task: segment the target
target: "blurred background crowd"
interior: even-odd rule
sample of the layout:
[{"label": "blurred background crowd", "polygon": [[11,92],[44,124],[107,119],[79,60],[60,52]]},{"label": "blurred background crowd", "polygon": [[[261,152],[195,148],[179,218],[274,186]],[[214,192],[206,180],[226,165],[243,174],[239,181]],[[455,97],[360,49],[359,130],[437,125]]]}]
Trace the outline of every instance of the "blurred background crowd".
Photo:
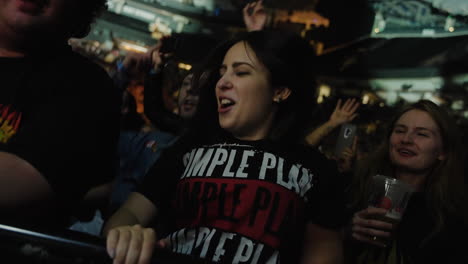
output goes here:
[{"label": "blurred background crowd", "polygon": [[[318,78],[317,86],[310,89],[316,89],[316,100],[323,118],[318,123],[326,121],[339,99],[355,98],[363,104],[358,110],[359,115],[354,121],[359,127],[359,133],[367,135],[368,141],[359,145],[367,152],[377,142],[383,125],[398,107],[423,99],[428,99],[448,110],[455,118],[462,129],[468,131],[468,5],[465,1],[457,0],[438,1],[434,0],[415,1],[397,0],[358,0],[354,1],[334,0],[297,0],[293,1],[263,0],[266,19],[264,27],[288,30],[299,34],[311,44],[320,62],[315,67]],[[171,36],[176,40],[174,56],[169,60],[166,71],[175,76],[174,80],[181,78],[215,46],[218,41],[246,30],[241,11],[249,1],[241,0],[109,0],[109,10],[99,17],[88,37],[70,41],[75,50],[91,58],[106,68],[110,74],[116,71],[117,62],[122,61],[128,53],[144,54],[163,39]],[[164,89],[164,102],[169,111],[176,111],[178,86],[167,84]],[[134,93],[139,93],[137,89],[131,88]],[[331,135],[330,144],[334,142]]]}]

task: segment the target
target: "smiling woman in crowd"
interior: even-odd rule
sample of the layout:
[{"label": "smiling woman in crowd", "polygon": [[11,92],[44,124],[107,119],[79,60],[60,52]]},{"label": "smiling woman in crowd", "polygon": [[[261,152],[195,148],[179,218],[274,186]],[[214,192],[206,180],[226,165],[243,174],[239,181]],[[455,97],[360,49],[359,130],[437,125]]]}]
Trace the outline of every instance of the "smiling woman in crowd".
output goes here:
[{"label": "smiling woman in crowd", "polygon": [[[468,259],[466,243],[457,243],[466,236],[468,229],[467,225],[466,186],[464,182],[464,151],[461,147],[460,135],[457,127],[445,110],[430,101],[422,100],[402,110],[390,124],[390,130],[384,142],[357,171],[354,185],[351,189],[354,198],[353,202],[357,212],[353,216],[351,232],[352,240],[348,249],[350,255],[347,259],[348,263],[466,263]],[[400,224],[393,224],[375,219],[376,217],[386,215],[387,209],[367,207],[373,175],[385,175],[402,181],[412,186],[416,191],[411,197]],[[391,243],[385,245],[381,243],[379,238],[391,239]]]}]

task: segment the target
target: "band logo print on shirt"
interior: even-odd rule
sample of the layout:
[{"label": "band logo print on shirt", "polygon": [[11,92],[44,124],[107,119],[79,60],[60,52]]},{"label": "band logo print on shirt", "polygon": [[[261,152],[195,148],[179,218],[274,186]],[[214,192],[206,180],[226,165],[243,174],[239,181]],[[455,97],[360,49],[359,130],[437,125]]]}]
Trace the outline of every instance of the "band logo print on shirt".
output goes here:
[{"label": "band logo print on shirt", "polygon": [[4,105],[0,104],[0,143],[8,143],[9,140],[15,135],[18,130],[21,120],[22,114],[11,110],[12,107],[9,105]]},{"label": "band logo print on shirt", "polygon": [[222,262],[228,259],[236,263],[279,263],[280,257],[279,250],[291,230],[286,227],[295,226],[300,227],[307,200],[307,193],[313,188],[313,173],[301,164],[294,164],[277,155],[264,151],[254,151],[251,146],[222,144],[196,148],[185,154],[183,158],[185,169],[178,183],[173,206],[178,209],[177,224],[181,229],[169,235],[174,252],[196,255],[217,262]]},{"label": "band logo print on shirt", "polygon": [[[171,242],[172,251],[182,254],[196,255],[205,258],[212,255],[212,262],[219,262],[223,260],[226,255],[230,255],[227,259],[231,259],[233,264],[244,263],[258,264],[256,263],[275,264],[280,263],[279,254],[278,250],[271,250],[261,243],[257,243],[249,239],[234,233],[223,232],[213,228],[200,227],[196,229],[182,229],[174,233],[167,237]],[[231,254],[229,253],[231,245],[237,245]]]},{"label": "band logo print on shirt", "polygon": [[[184,160],[185,170],[181,178],[198,177],[211,177],[215,169],[223,169],[222,174],[214,174],[229,178],[241,178],[256,179],[275,183],[295,192],[302,197],[313,187],[312,181],[314,175],[300,164],[294,164],[286,165],[284,159],[268,152],[260,152],[247,149],[235,149],[233,148],[229,151],[224,148],[211,147],[213,148],[201,148],[195,149],[185,155]],[[252,164],[258,165],[259,161],[261,166],[248,166]],[[236,148],[240,145],[232,145]]]}]

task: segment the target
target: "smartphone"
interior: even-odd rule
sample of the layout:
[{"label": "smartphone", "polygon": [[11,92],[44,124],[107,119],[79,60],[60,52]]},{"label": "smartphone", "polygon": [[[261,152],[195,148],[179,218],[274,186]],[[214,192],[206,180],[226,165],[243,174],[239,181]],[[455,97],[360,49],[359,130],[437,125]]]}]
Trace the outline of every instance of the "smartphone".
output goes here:
[{"label": "smartphone", "polygon": [[341,127],[337,140],[335,147],[335,156],[337,157],[341,157],[344,150],[345,149],[352,146],[353,142],[357,132],[357,126],[354,124],[348,123],[344,123]]}]

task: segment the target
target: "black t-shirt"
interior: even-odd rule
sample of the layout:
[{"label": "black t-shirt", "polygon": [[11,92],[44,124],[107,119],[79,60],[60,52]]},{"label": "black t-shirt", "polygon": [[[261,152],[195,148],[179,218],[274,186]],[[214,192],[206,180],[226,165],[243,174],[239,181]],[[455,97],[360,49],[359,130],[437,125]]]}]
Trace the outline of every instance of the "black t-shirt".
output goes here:
[{"label": "black t-shirt", "polygon": [[314,149],[303,146],[283,145],[269,141],[241,141],[229,136],[216,136],[206,142],[187,144],[179,144],[165,152],[149,172],[138,191],[154,203],[162,215],[172,215],[174,225],[169,232],[173,252],[194,255],[214,262],[251,263],[280,263],[297,263],[301,253],[305,224],[311,222],[327,228],[340,228],[345,222],[344,215],[343,184],[335,165]]},{"label": "black t-shirt", "polygon": [[48,56],[33,56],[21,58],[0,58],[0,151],[5,151],[16,155],[27,161],[43,175],[51,186],[60,204],[60,215],[66,218],[72,210],[74,206],[92,186],[108,182],[115,174],[117,158],[117,143],[119,131],[119,95],[107,73],[97,65],[68,49],[54,51]]}]

